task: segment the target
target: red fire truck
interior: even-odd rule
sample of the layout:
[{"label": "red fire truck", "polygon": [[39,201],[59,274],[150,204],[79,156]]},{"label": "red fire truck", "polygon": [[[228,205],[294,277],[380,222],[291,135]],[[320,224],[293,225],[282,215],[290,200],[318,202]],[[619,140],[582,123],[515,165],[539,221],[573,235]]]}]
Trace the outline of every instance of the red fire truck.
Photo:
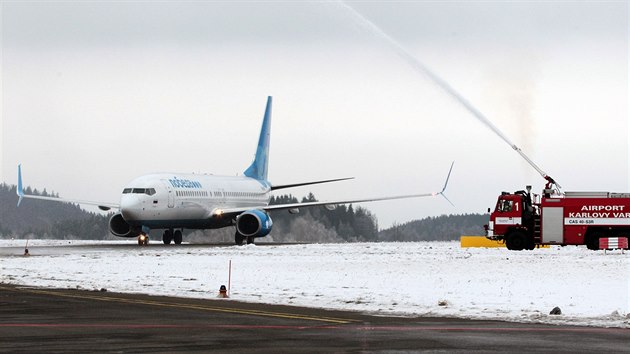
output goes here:
[{"label": "red fire truck", "polygon": [[503,192],[499,197],[494,211],[490,216],[489,224],[485,226],[487,238],[494,240],[503,240],[509,250],[533,249],[538,245],[585,245],[590,249],[599,249],[599,239],[606,237],[630,237],[630,193],[590,192],[562,192],[554,188],[555,182],[551,177],[545,176],[547,183],[541,197],[531,193],[531,187],[514,193]]}]

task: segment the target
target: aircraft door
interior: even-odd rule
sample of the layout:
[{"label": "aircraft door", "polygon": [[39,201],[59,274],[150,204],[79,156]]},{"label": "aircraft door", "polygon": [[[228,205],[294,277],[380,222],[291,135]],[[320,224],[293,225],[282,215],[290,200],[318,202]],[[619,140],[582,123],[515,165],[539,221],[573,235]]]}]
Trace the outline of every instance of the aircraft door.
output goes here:
[{"label": "aircraft door", "polygon": [[219,190],[219,204],[223,205],[224,203],[225,205],[226,197],[226,193],[224,189],[222,188],[220,189]]},{"label": "aircraft door", "polygon": [[168,181],[166,180],[162,180],[162,181],[166,188],[168,194],[167,199],[168,197],[168,208],[173,208],[174,206],[174,191],[172,187]]}]

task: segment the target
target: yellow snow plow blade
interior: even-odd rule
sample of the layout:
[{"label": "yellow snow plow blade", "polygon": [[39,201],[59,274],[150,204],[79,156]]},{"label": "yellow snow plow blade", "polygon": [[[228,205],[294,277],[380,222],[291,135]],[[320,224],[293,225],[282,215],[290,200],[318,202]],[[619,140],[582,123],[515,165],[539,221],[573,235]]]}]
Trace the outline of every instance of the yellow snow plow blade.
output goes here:
[{"label": "yellow snow plow blade", "polygon": [[[502,241],[498,241],[490,240],[483,236],[460,236],[460,243],[462,248],[475,248],[479,247],[490,248],[496,248],[505,247],[505,243]],[[546,245],[544,246],[538,246],[538,248],[550,248]]]}]

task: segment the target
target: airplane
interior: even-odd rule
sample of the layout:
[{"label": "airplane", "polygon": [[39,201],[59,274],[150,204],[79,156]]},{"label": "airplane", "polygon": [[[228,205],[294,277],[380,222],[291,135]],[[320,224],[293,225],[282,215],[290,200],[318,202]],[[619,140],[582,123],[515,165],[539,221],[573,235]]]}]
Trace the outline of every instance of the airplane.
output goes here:
[{"label": "airplane", "polygon": [[235,243],[238,245],[254,243],[255,238],[265,237],[271,232],[273,223],[269,212],[275,210],[286,210],[291,214],[299,213],[299,208],[323,206],[332,211],[338,204],[346,204],[441,195],[452,204],[444,194],[451,174],[454,162],[452,163],[443,188],[440,192],[425,193],[375,198],[269,205],[272,192],[280,189],[348,180],[353,178],[340,178],[282,185],[274,185],[267,180],[272,108],[272,97],[268,96],[267,102],[254,160],[241,176],[218,176],[206,174],[161,173],[144,175],[133,180],[124,187],[119,204],[30,195],[24,193],[23,189],[21,163],[18,167],[18,207],[24,198],[93,205],[104,211],[115,209],[116,211],[109,221],[110,232],[117,237],[137,238],[140,245],[148,245],[150,230],[163,230],[162,237],[163,244],[182,244],[183,229],[214,229],[235,226]]}]

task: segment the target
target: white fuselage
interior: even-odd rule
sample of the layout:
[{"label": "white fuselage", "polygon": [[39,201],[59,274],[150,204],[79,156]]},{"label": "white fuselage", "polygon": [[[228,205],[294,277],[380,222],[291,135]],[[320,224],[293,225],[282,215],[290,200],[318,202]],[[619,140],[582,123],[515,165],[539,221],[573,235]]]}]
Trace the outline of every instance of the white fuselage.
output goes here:
[{"label": "white fuselage", "polygon": [[143,226],[151,228],[215,228],[222,227],[232,222],[217,217],[216,211],[223,209],[246,207],[258,208],[269,204],[271,186],[266,182],[247,177],[206,175],[202,174],[183,174],[165,173],[147,175],[134,179],[124,188],[120,203],[121,214],[127,223],[134,226]]}]

